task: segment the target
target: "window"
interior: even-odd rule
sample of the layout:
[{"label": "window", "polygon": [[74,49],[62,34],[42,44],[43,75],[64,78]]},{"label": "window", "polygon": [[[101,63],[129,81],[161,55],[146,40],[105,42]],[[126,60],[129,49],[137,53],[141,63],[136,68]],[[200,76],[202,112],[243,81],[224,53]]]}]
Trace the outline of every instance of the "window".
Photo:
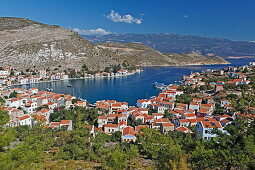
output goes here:
[{"label": "window", "polygon": [[208,133],[208,130],[205,130],[205,133]]}]

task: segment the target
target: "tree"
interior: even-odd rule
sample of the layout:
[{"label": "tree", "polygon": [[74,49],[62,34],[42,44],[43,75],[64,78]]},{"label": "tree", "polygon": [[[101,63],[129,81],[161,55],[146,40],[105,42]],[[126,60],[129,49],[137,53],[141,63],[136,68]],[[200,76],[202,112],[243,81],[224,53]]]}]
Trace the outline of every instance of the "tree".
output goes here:
[{"label": "tree", "polygon": [[9,116],[7,112],[2,110],[0,110],[0,128],[2,128],[5,124],[9,122],[10,118],[9,120]]},{"label": "tree", "polygon": [[118,132],[114,132],[111,136],[111,141],[114,142],[120,142],[122,134],[120,131],[116,131]]},{"label": "tree", "polygon": [[107,168],[108,169],[123,169],[126,165],[127,156],[126,155],[120,147],[115,148],[113,151],[112,151],[108,153],[106,160],[104,163],[104,164]]},{"label": "tree", "polygon": [[167,110],[165,110],[164,117],[165,118],[169,118],[170,119],[174,118],[174,114],[173,114]]},{"label": "tree", "polygon": [[86,71],[88,71],[88,66],[87,68],[86,64],[83,64],[82,68]]},{"label": "tree", "polygon": [[17,93],[18,92],[14,91],[10,94],[9,98],[17,98]]}]

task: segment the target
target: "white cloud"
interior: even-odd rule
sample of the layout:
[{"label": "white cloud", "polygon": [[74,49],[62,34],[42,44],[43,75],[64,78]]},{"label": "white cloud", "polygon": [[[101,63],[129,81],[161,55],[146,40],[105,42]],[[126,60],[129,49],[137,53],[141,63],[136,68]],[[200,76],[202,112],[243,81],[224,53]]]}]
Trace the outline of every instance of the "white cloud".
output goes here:
[{"label": "white cloud", "polygon": [[111,10],[110,14],[106,16],[109,19],[114,22],[118,22],[131,23],[140,24],[142,23],[142,19],[140,19],[136,18],[129,14],[121,16],[118,12],[116,12],[113,10]]},{"label": "white cloud", "polygon": [[109,31],[106,31],[106,30],[102,28],[92,29],[87,30],[83,30],[76,28],[75,28],[72,30],[80,34],[81,35],[105,35],[113,33]]},{"label": "white cloud", "polygon": [[188,18],[188,15],[184,15],[183,18]]}]

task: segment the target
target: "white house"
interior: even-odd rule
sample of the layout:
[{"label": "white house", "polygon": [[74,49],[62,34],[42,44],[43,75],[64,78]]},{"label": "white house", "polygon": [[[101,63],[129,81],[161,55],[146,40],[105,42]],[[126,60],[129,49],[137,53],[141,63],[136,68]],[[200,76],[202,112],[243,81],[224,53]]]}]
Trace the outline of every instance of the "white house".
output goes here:
[{"label": "white house", "polygon": [[29,115],[25,115],[19,118],[18,119],[18,125],[20,126],[25,125],[32,126],[32,117]]},{"label": "white house", "polygon": [[98,127],[102,127],[107,124],[107,117],[105,116],[99,116],[97,120]]},{"label": "white house", "polygon": [[115,132],[119,131],[119,125],[117,124],[107,124],[105,125],[104,126],[104,132],[108,134],[111,134]]},{"label": "white house", "polygon": [[195,102],[191,102],[189,105],[189,109],[195,110],[199,110],[200,109],[200,105],[199,104]]},{"label": "white house", "polygon": [[142,100],[137,100],[137,107],[140,108],[146,108],[151,104],[151,100],[145,99],[140,99]]},{"label": "white house", "polygon": [[231,104],[231,102],[229,102],[229,101],[225,99],[221,99],[221,103],[220,106],[223,107],[226,105]]},{"label": "white house", "polygon": [[203,139],[210,140],[218,135],[214,133],[212,132],[215,128],[216,129],[222,132],[222,133],[226,133],[226,132],[223,128],[220,122],[218,121],[201,121],[197,123],[197,131],[198,135],[201,135]]}]

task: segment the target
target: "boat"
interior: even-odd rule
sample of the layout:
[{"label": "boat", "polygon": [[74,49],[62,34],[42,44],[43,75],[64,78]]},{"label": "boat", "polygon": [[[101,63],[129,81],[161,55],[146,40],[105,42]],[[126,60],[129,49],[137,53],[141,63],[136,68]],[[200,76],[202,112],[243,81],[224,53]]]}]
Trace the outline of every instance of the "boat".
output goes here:
[{"label": "boat", "polygon": [[162,89],[161,90],[167,87],[168,86],[163,83],[160,83],[156,82],[152,84],[154,85],[153,86],[158,89]]},{"label": "boat", "polygon": [[47,88],[47,92],[48,91],[50,92],[54,90],[50,88]]},{"label": "boat", "polygon": [[72,87],[72,85],[71,84],[67,84],[67,87]]}]

